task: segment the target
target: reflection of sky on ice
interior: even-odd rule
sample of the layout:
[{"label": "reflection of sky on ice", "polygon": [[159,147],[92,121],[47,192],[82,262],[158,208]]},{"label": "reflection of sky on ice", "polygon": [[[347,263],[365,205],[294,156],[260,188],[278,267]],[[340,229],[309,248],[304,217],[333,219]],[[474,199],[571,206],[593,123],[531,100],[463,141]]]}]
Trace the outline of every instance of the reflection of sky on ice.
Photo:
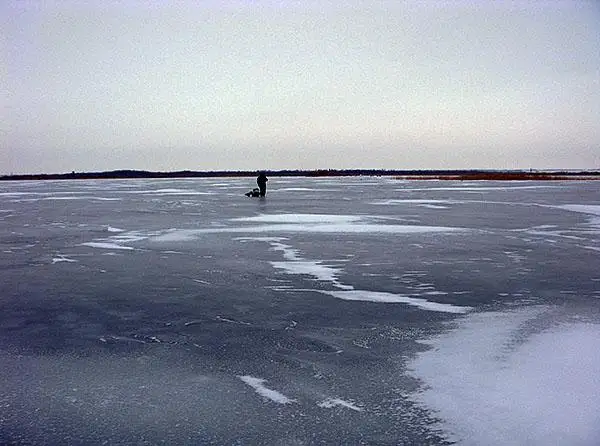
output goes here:
[{"label": "reflection of sky on ice", "polygon": [[600,331],[600,325],[588,323],[563,323],[526,337],[522,333],[544,309],[530,308],[511,312],[470,314],[460,321],[458,327],[431,340],[425,341],[432,349],[419,355],[410,365],[411,374],[423,382],[425,390],[411,396],[415,401],[435,411],[442,420],[442,428],[462,445],[577,445],[594,446],[600,444]]}]

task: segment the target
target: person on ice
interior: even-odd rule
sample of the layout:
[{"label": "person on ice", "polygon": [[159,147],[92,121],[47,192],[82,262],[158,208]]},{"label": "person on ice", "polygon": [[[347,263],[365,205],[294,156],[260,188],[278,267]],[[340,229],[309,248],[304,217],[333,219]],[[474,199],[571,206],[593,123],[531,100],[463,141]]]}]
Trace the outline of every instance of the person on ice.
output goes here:
[{"label": "person on ice", "polygon": [[256,181],[259,187],[259,191],[260,197],[264,197],[266,194],[266,185],[268,180],[265,173],[260,171]]},{"label": "person on ice", "polygon": [[258,188],[254,188],[254,189],[250,191],[245,194],[248,197],[259,197],[260,195],[260,191]]}]

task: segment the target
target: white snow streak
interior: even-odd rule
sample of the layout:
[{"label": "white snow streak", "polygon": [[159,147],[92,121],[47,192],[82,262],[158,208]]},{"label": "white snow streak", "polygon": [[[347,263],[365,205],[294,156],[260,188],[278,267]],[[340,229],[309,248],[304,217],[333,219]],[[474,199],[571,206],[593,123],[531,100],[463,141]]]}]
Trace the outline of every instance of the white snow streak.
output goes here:
[{"label": "white snow streak", "polygon": [[78,260],[71,259],[61,255],[58,257],[56,257],[52,259],[52,264],[60,263],[61,262],[76,263],[77,261]]},{"label": "white snow streak", "polygon": [[337,406],[341,406],[355,411],[361,412],[363,409],[351,403],[338,398],[329,398],[321,402],[317,405],[322,408],[332,408]]},{"label": "white snow streak", "polygon": [[274,402],[281,404],[287,404],[292,403],[297,401],[292,399],[291,399],[279,392],[268,388],[262,384],[267,381],[264,379],[254,377],[247,375],[242,376],[238,376],[238,378],[251,387],[260,395]]},{"label": "white snow streak", "polygon": [[448,304],[433,302],[422,298],[418,298],[384,292],[379,292],[363,290],[335,291],[318,290],[320,293],[327,294],[339,299],[353,301],[366,301],[382,303],[402,303],[417,307],[424,310],[459,314],[469,312],[473,308],[466,306],[459,306]]}]

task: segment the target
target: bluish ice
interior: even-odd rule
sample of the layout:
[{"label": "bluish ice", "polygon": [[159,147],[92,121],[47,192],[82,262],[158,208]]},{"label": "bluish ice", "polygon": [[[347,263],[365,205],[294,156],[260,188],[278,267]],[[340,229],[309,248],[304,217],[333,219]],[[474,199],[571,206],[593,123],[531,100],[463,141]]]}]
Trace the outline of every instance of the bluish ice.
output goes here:
[{"label": "bluish ice", "polygon": [[12,444],[252,444],[275,445],[326,444],[429,445],[456,444],[598,445],[600,436],[600,181],[504,182],[414,181],[385,177],[271,178],[266,199],[244,197],[254,185],[253,178],[0,182],[0,364],[0,442]]}]

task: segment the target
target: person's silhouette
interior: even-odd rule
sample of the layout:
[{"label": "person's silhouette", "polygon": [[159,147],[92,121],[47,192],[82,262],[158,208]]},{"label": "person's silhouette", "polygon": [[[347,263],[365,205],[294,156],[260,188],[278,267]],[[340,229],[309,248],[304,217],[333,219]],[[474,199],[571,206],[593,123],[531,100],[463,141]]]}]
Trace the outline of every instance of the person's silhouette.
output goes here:
[{"label": "person's silhouette", "polygon": [[259,187],[259,193],[262,198],[266,195],[266,188],[268,179],[267,178],[265,173],[260,171],[256,181]]}]

